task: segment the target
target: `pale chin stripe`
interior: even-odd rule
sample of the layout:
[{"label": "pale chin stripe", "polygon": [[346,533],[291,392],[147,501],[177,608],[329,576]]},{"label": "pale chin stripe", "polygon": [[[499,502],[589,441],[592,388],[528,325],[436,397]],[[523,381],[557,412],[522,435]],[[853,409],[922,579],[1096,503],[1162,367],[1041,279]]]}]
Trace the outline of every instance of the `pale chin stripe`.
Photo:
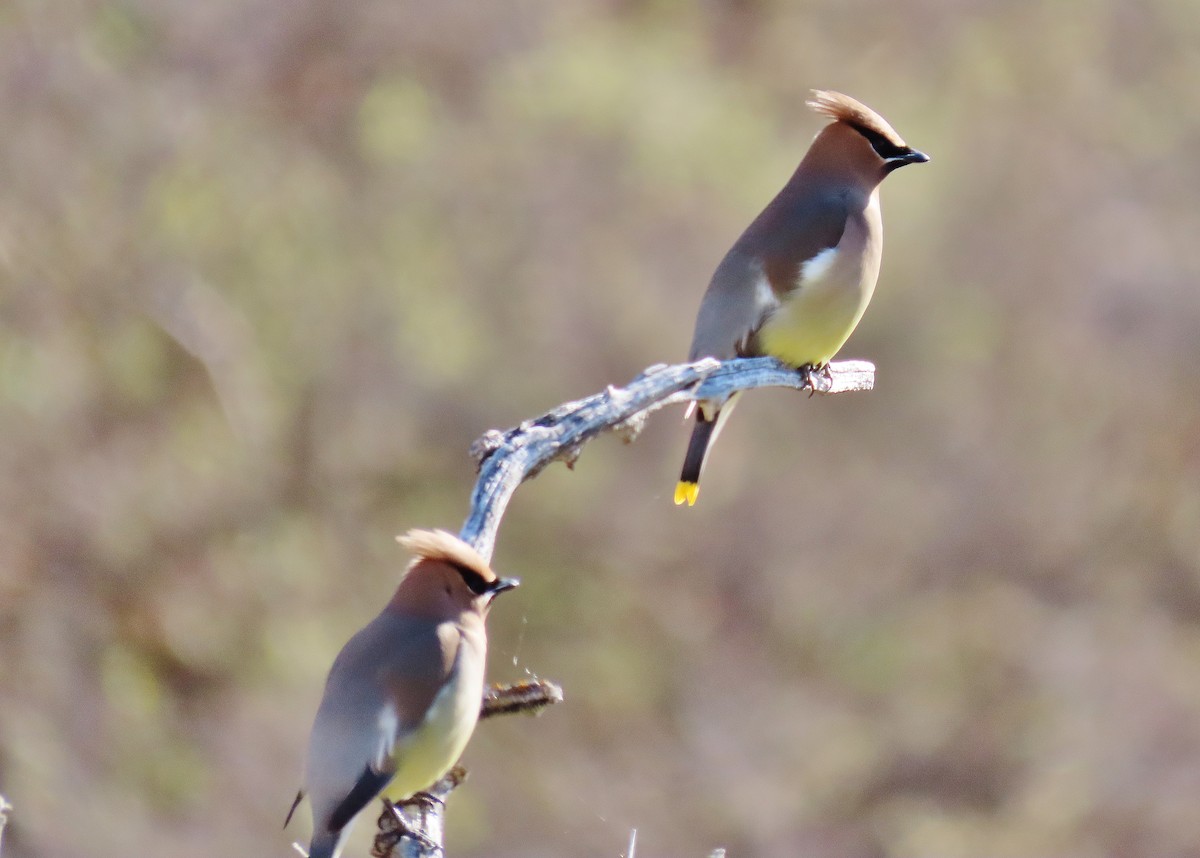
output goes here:
[{"label": "pale chin stripe", "polygon": [[816,281],[822,279],[828,272],[835,262],[838,252],[836,247],[830,247],[822,251],[801,265],[799,283]]}]

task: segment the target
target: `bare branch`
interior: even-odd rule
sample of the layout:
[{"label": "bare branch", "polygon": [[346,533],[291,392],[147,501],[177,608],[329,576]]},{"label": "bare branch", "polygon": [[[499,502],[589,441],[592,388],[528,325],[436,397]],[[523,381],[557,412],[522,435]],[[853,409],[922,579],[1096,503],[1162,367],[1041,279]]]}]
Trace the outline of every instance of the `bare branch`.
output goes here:
[{"label": "bare branch", "polygon": [[738,391],[766,387],[781,387],[823,394],[833,394],[872,389],[875,367],[866,361],[848,361],[831,364],[827,373],[793,369],[771,358],[744,358],[721,362],[708,358],[690,364],[650,366],[623,388],[608,387],[604,392],[562,405],[504,432],[490,430],[473,444],[470,452],[479,464],[479,476],[471,497],[471,510],[459,536],[490,560],[501,517],[519,484],[537,475],[547,464],[560,459],[572,465],[584,444],[606,430],[616,431],[631,442],[650,413],[666,406],[696,400],[725,398]]},{"label": "bare branch", "polygon": [[480,716],[480,720],[499,715],[522,713],[537,715],[549,706],[563,701],[563,691],[559,685],[548,680],[537,679],[508,686],[491,686],[485,691]]},{"label": "bare branch", "polygon": [[[606,431],[615,431],[628,443],[636,439],[649,414],[665,406],[706,399],[723,399],[739,391],[767,387],[782,387],[824,395],[873,389],[875,367],[867,361],[848,361],[831,364],[826,372],[793,369],[771,358],[747,358],[722,362],[709,358],[687,364],[650,366],[623,388],[612,387],[583,399],[566,403],[506,431],[490,430],[473,443],[471,452],[480,472],[471,497],[471,509],[459,536],[490,560],[502,515],[518,486],[556,460],[572,466],[584,444]],[[445,801],[467,774],[458,766],[432,787],[401,806],[385,807],[372,854],[381,858],[442,858]],[[550,681],[536,680],[503,688],[491,688],[486,692],[480,718],[515,712],[536,712],[562,700],[562,689]]]}]

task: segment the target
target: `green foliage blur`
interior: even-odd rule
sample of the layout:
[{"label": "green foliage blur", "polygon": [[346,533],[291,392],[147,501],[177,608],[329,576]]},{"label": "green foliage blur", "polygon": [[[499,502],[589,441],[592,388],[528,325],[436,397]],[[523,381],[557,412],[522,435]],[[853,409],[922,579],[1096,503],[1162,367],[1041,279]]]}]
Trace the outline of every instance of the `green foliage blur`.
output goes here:
[{"label": "green foliage blur", "polygon": [[[540,718],[485,723],[465,756],[472,777],[449,808],[452,856],[618,855],[637,828],[639,856],[907,856],[1200,856],[1200,52],[1200,5],[1170,0],[1076,3],[727,0],[526,0],[522,2],[19,0],[0,9],[0,789],[13,805],[4,858],[286,855],[307,821],[281,832],[324,676],[341,643],[384,604],[406,560],[392,536],[416,525],[456,528],[467,511],[471,439],[686,354],[696,305],[719,256],[786,178],[821,122],[802,106],[809,87],[842,89],[876,108],[933,163],[899,171],[882,189],[887,242],[877,298],[842,355],[878,363],[875,393],[813,400],[776,391],[748,395],[717,448],[694,510],[670,503],[688,429],[666,413],[631,448],[607,438],[590,445],[573,473],[556,466],[519,491],[501,530],[495,566],[526,583],[492,614],[492,679],[541,674],[563,683],[567,701]],[[364,855],[371,822],[362,821],[347,855]]]}]

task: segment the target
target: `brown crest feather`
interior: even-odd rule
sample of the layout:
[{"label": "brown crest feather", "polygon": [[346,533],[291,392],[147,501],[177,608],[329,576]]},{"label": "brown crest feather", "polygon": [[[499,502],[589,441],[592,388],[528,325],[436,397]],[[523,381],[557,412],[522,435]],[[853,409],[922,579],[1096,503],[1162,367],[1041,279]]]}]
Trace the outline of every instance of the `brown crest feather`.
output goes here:
[{"label": "brown crest feather", "polygon": [[397,542],[418,556],[414,564],[422,559],[446,562],[452,565],[468,568],[479,574],[485,581],[490,582],[497,580],[497,576],[480,554],[456,536],[444,530],[431,530],[415,529],[397,538]]},{"label": "brown crest feather", "polygon": [[813,90],[813,97],[807,101],[807,106],[814,111],[838,121],[868,129],[881,135],[896,145],[902,147],[907,145],[890,124],[877,113],[857,100],[838,92],[822,90]]}]

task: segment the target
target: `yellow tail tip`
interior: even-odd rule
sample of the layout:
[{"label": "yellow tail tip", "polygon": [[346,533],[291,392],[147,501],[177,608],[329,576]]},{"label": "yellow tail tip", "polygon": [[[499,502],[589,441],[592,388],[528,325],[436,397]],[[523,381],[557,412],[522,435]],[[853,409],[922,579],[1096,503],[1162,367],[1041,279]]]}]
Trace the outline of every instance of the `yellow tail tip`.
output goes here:
[{"label": "yellow tail tip", "polygon": [[698,483],[686,482],[682,481],[677,484],[674,495],[674,503],[681,506],[686,500],[687,506],[693,506],[696,502],[698,496],[699,488]]}]

